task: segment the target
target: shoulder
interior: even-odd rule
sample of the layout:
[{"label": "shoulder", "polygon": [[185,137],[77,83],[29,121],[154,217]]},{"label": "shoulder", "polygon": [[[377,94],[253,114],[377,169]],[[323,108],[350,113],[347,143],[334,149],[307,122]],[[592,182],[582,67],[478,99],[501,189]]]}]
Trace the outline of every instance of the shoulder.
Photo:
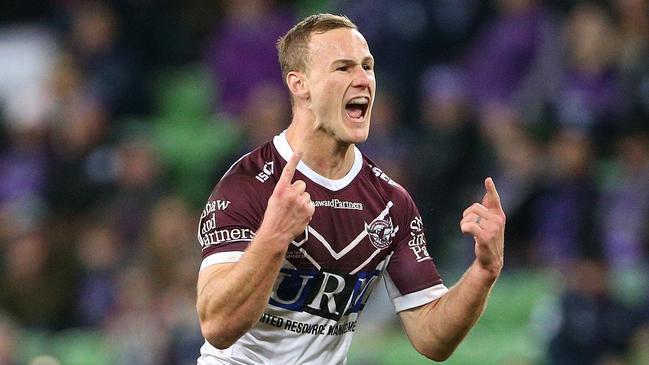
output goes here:
[{"label": "shoulder", "polygon": [[244,190],[251,189],[256,191],[263,190],[263,186],[271,184],[281,162],[281,158],[274,150],[271,143],[267,143],[238,158],[231,166],[219,181],[215,187],[215,191]]},{"label": "shoulder", "polygon": [[389,176],[389,172],[385,172],[363,153],[363,172],[371,182],[380,192],[384,196],[391,201],[393,201],[395,205],[401,206],[414,204],[410,195],[404,187]]}]

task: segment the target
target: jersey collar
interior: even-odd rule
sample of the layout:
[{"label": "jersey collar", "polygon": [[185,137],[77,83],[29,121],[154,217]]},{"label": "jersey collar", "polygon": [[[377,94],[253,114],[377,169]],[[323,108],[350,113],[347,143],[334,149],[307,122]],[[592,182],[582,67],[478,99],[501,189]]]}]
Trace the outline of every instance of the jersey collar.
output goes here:
[{"label": "jersey collar", "polygon": [[[301,161],[297,164],[297,170],[299,171],[313,182],[323,187],[333,191],[337,191],[342,189],[350,184],[360,171],[363,163],[361,151],[354,145],[354,162],[349,172],[345,176],[340,179],[330,179],[320,175]],[[281,133],[273,138],[273,143],[276,149],[285,161],[289,160],[293,153],[286,137],[286,129]]]}]

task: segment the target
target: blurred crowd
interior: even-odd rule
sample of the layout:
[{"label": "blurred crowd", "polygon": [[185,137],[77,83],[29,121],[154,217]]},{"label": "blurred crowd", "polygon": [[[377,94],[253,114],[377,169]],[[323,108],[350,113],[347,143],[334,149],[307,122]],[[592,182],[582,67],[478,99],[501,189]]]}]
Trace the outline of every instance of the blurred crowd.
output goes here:
[{"label": "blurred crowd", "polygon": [[202,341],[194,309],[195,281],[201,256],[195,233],[200,210],[215,183],[235,159],[284,129],[290,120],[290,106],[277,61],[274,42],[304,15],[324,11],[349,15],[366,37],[375,58],[378,89],[369,140],[358,147],[412,193],[426,224],[429,250],[443,273],[465,269],[473,254],[471,240],[460,236],[458,222],[464,208],[481,197],[483,177],[493,175],[508,216],[506,239],[506,275],[516,275],[516,270],[553,270],[559,274],[554,326],[550,326],[544,364],[649,364],[649,171],[649,0],[578,1],[574,0],[359,0],[355,1],[319,0],[158,1],[32,0],[4,5],[0,21],[0,365],[33,364],[193,364]]}]

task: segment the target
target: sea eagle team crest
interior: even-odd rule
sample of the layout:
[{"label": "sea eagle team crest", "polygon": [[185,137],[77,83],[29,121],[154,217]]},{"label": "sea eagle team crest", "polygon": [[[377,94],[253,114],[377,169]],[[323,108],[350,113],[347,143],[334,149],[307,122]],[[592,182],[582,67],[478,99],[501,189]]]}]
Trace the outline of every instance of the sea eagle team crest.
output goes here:
[{"label": "sea eagle team crest", "polygon": [[399,227],[393,227],[392,219],[388,216],[386,219],[376,220],[369,224],[365,223],[365,229],[372,244],[379,249],[383,249],[387,247],[391,242],[393,237],[395,236],[399,229]]}]

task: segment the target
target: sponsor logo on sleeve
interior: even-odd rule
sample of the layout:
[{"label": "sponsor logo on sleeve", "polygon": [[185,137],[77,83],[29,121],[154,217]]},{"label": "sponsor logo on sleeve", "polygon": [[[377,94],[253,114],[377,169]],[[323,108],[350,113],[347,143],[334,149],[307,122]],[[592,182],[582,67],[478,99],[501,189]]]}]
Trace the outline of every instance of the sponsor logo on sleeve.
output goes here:
[{"label": "sponsor logo on sleeve", "polygon": [[372,171],[375,175],[377,177],[391,185],[399,185],[393,180],[379,168],[375,166],[369,165]]},{"label": "sponsor logo on sleeve", "polygon": [[231,202],[226,200],[210,200],[212,201],[208,201],[201,215],[201,219],[202,219],[208,216],[208,214],[212,213],[218,210],[220,211],[224,211],[227,209]]},{"label": "sponsor logo on sleeve", "polygon": [[411,238],[409,241],[408,246],[412,251],[418,263],[427,260],[431,260],[426,245],[426,241],[423,229],[423,223],[421,217],[416,217],[411,221],[410,226],[410,232]]},{"label": "sponsor logo on sleeve", "polygon": [[198,232],[198,238],[199,242],[203,248],[216,244],[237,239],[231,239],[234,237],[242,237],[247,238],[250,234],[235,231],[238,229],[228,230],[216,231],[217,227],[215,211],[224,211],[230,206],[231,202],[227,200],[209,200],[205,206],[201,214]]},{"label": "sponsor logo on sleeve", "polygon": [[201,245],[204,249],[210,246],[234,242],[251,242],[255,235],[255,232],[250,229],[244,228],[234,228],[218,230],[214,230],[211,224],[206,224],[204,223],[201,229],[200,236],[200,241]]}]

